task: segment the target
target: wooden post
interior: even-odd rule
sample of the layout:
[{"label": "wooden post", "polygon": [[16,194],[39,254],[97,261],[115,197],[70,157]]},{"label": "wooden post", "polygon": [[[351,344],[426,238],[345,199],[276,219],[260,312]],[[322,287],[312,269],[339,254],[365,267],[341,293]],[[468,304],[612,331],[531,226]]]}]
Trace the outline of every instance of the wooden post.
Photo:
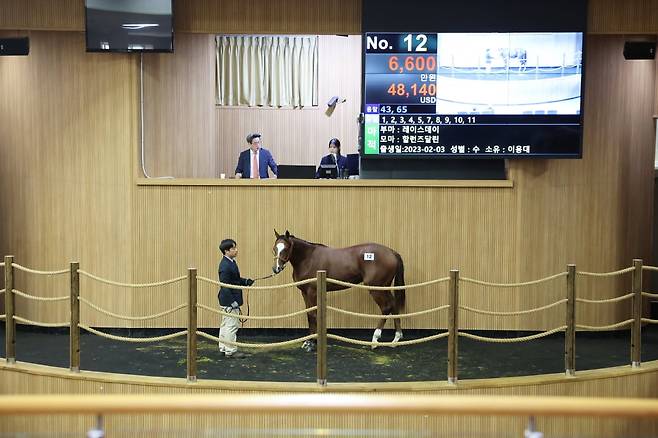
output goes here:
[{"label": "wooden post", "polygon": [[15,344],[16,340],[15,335],[14,307],[15,301],[15,296],[13,292],[14,287],[13,266],[13,256],[4,256],[5,270],[5,324],[6,328],[5,341],[6,361],[10,364],[15,364]]},{"label": "wooden post", "polygon": [[569,264],[567,267],[567,291],[566,314],[565,349],[565,371],[567,376],[573,376],[575,373],[575,339],[576,329],[575,325],[576,293],[576,264]]},{"label": "wooden post", "polygon": [[633,367],[639,367],[641,363],[641,329],[642,307],[642,271],[643,263],[642,259],[634,259],[633,264],[634,268],[632,280],[633,304],[633,320],[631,334],[631,358]]},{"label": "wooden post", "polygon": [[458,300],[459,290],[459,270],[450,270],[449,299],[448,328],[449,332],[448,341],[448,382],[453,384],[457,383],[458,377],[457,357],[458,353],[458,326],[459,304]]},{"label": "wooden post", "polygon": [[327,290],[326,271],[317,271],[317,280],[316,284],[317,290],[317,309],[316,313],[317,329],[317,384],[324,386],[327,384],[327,334],[326,311],[326,298]]},{"label": "wooden post", "polygon": [[196,268],[188,268],[188,317],[187,350],[187,380],[194,383],[197,379],[197,317],[197,272]]},{"label": "wooden post", "polygon": [[79,327],[80,317],[79,286],[79,275],[78,271],[79,267],[79,262],[71,262],[70,265],[70,370],[74,372],[80,372],[80,331]]}]

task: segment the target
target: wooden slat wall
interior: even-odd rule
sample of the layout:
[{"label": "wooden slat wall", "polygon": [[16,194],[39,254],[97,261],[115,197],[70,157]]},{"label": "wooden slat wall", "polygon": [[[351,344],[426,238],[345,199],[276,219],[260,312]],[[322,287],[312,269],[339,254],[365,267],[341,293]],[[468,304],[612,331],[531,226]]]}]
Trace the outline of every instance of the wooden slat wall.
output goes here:
[{"label": "wooden slat wall", "polygon": [[[336,136],[342,141],[342,154],[357,153],[358,122],[361,70],[360,63],[361,37],[319,36],[319,106],[301,109],[215,107],[215,37],[207,35],[181,34],[177,37],[177,50],[175,54],[145,56],[145,159],[147,173],[151,176],[215,178],[222,174],[233,176],[239,153],[247,148],[246,135],[253,132],[263,133],[263,146],[271,151],[279,164],[318,164],[321,156],[328,153],[328,140]],[[345,98],[346,102],[338,104],[333,113],[328,113],[326,102],[335,95]],[[186,123],[179,123],[184,116]]]},{"label": "wooden slat wall", "polygon": [[658,0],[633,0],[629,1],[621,0],[589,0],[588,23],[588,32],[600,34],[654,34],[658,33]]},{"label": "wooden slat wall", "polygon": [[66,30],[71,31],[85,31],[85,17],[84,0],[2,0],[2,13],[0,13],[0,29]]},{"label": "wooden slat wall", "polygon": [[[646,61],[624,61],[622,54],[624,38],[611,36],[590,36],[587,40],[583,160],[510,161],[510,176],[519,187],[517,211],[519,240],[518,253],[528,255],[520,258],[518,267],[524,278],[536,278],[565,268],[555,263],[577,263],[580,270],[600,272],[630,266],[632,258],[639,257],[648,261],[651,247],[649,236],[651,232],[653,171],[655,132],[651,117],[652,103],[645,93],[656,88],[654,64]],[[630,292],[630,276],[626,275],[622,280],[580,278],[578,294],[585,297],[595,295],[605,299],[610,293]],[[608,307],[587,305],[580,307],[579,317],[593,318],[602,317],[616,322],[627,319],[629,308],[625,305]]]},{"label": "wooden slat wall", "polygon": [[[145,217],[136,220],[149,236],[136,241],[155,241],[154,236],[178,236],[177,248],[183,249],[190,240],[176,231],[182,225],[193,235],[204,236],[200,243],[171,259],[168,266],[157,264],[145,270],[145,278],[162,278],[189,262],[215,279],[218,241],[230,235],[238,240],[242,249],[241,266],[246,276],[263,276],[269,267],[273,228],[290,228],[292,232],[309,240],[340,247],[371,239],[395,247],[406,259],[408,284],[446,276],[450,268],[458,268],[468,277],[500,282],[529,281],[567,270],[566,263],[577,263],[580,270],[607,271],[629,266],[633,257],[649,257],[651,244],[643,236],[650,232],[654,134],[651,120],[653,97],[645,91],[655,89],[654,65],[650,62],[625,62],[620,55],[623,38],[599,36],[588,39],[584,158],[580,160],[510,160],[510,177],[515,183],[515,189],[377,188],[362,189],[243,187],[138,187],[135,210],[139,216],[167,217],[176,205],[198,211],[182,224],[152,223]],[[245,132],[255,130],[265,133],[266,144],[284,144],[273,149],[279,163],[313,163],[323,152],[320,147],[311,148],[305,139],[331,136],[321,113],[288,110],[218,109],[220,151],[219,172],[232,173],[237,154],[245,146],[236,146]],[[523,289],[496,289],[464,284],[463,303],[472,307],[501,310],[519,310],[546,305],[565,297],[565,283],[563,279]],[[562,307],[512,319],[466,313],[462,318],[462,327],[501,329],[549,329],[565,324]],[[614,279],[579,279],[579,296],[606,298],[630,291],[630,275]],[[252,312],[276,314],[302,305],[299,295],[251,293]],[[579,323],[595,325],[594,321],[610,323],[628,319],[628,302],[612,306],[579,306]],[[408,310],[415,311],[447,303],[444,285],[409,293]],[[378,310],[364,291],[353,291],[334,299],[348,309]],[[149,246],[140,245],[135,258],[149,260],[170,252],[167,241]],[[446,318],[441,315],[421,317],[408,324],[414,327],[446,327]],[[330,326],[369,327],[368,322],[331,314]],[[343,116],[342,127],[347,132],[359,107],[338,107]],[[163,163],[161,173],[179,174],[189,170],[171,160]],[[303,316],[291,321],[275,321],[275,326],[303,326]],[[345,71],[358,62],[358,49],[352,49],[352,62],[344,56]],[[216,325],[214,316],[201,314],[201,326]],[[166,87],[160,87],[158,101],[179,101],[167,97]],[[170,62],[187,65],[196,61],[189,57],[174,59]],[[299,123],[307,113],[320,119],[315,123]],[[176,129],[181,137],[198,135],[192,130]],[[205,304],[214,304],[214,291],[207,290]],[[250,327],[269,327],[271,322],[249,322]],[[336,37],[324,37],[337,43],[357,45]],[[149,153],[154,166],[159,166],[158,153]],[[348,100],[358,100],[358,91],[353,88]],[[290,273],[276,280],[289,283]],[[170,156],[185,156],[184,148]],[[207,66],[206,58],[195,62]],[[167,307],[177,304],[173,298]]]},{"label": "wooden slat wall", "polygon": [[[357,0],[175,0],[175,30],[185,32],[208,33],[300,33],[323,34],[359,34],[361,29],[361,2]],[[84,30],[84,0],[4,0],[0,23],[0,29]],[[599,34],[658,34],[658,0],[589,0],[588,23],[588,32]]]},{"label": "wooden slat wall", "polygon": [[361,23],[361,2],[357,0],[228,0],[217,1],[181,0],[176,3],[176,29],[186,32],[217,33],[231,33],[235,34],[250,33],[265,34],[269,33],[354,34],[360,33]]},{"label": "wooden slat wall", "polygon": [[[57,270],[67,268],[70,261],[80,260],[80,268],[118,281],[130,281],[132,260],[132,201],[138,122],[137,104],[138,99],[136,58],[126,55],[85,54],[83,33],[31,32],[31,52],[29,57],[0,57],[0,175],[3,194],[0,198],[0,209],[2,213],[1,254],[14,254],[16,263],[41,270]],[[31,294],[50,297],[68,295],[68,275],[51,278],[16,272],[16,288]],[[69,319],[67,302],[39,303],[17,298],[17,315],[44,322],[62,322]],[[93,297],[104,308],[115,299],[111,292]],[[82,279],[82,296],[92,293],[86,280]],[[123,301],[124,309],[131,309],[131,301]]]},{"label": "wooden slat wall", "polygon": [[[337,246],[373,239],[397,248],[405,257],[408,284],[446,275],[449,268],[460,267],[463,275],[498,282],[531,280],[564,270],[565,263],[576,262],[581,270],[603,271],[628,266],[633,257],[649,258],[654,131],[652,119],[656,64],[649,62],[624,62],[620,54],[624,38],[595,36],[588,40],[585,157],[578,161],[509,161],[513,189],[377,187],[336,190],[325,187],[300,188],[226,187],[134,187],[134,176],[139,175],[138,128],[138,56],[85,54],[83,33],[31,32],[32,54],[24,58],[0,58],[1,184],[9,195],[0,197],[3,226],[0,241],[1,254],[14,253],[17,263],[40,269],[59,269],[78,258],[81,268],[117,281],[150,282],[183,275],[186,266],[197,266],[200,273],[215,279],[218,242],[228,234],[238,239],[241,248],[240,265],[246,275],[260,276],[269,271],[273,227],[286,228],[305,238]],[[212,37],[180,35],[181,50],[171,57],[146,57],[147,119],[150,126],[160,124],[165,134],[147,132],[148,156],[155,173],[171,170],[202,176],[232,167],[243,137],[267,110],[239,114],[242,110],[215,110],[204,93],[213,85],[207,76]],[[284,144],[295,158],[313,164],[324,150],[328,136],[339,134],[348,148],[356,131],[356,98],[347,100],[328,120],[314,110],[301,111],[313,128],[310,139],[287,113],[262,117],[266,144],[279,148],[278,160],[285,163]],[[144,315],[174,307],[186,298],[182,283],[154,291],[121,290],[82,279],[82,295],[117,313]],[[526,309],[562,298],[564,284],[557,282],[532,292],[464,286],[463,303],[496,310]],[[329,53],[341,54],[341,77],[321,93],[359,95],[345,80],[359,70],[355,37],[322,37]],[[562,325],[563,318],[558,310],[544,316],[501,319],[463,315],[463,327],[533,329]],[[277,293],[251,293],[252,313],[273,314],[301,306],[301,299],[294,290]],[[18,274],[16,288],[37,294],[58,296],[68,294],[66,278],[44,280]],[[60,322],[69,316],[65,303],[52,308],[18,299],[18,315],[41,321]],[[625,294],[631,280],[583,280],[579,292],[590,298]],[[590,324],[605,324],[627,318],[627,304],[580,310]],[[423,297],[409,290],[409,311],[446,303],[444,287],[439,285]],[[376,311],[366,293],[354,291],[335,298],[337,304],[352,310]],[[113,326],[142,325],[100,316],[83,306],[83,322]],[[330,327],[371,327],[371,323],[333,315]],[[446,317],[426,317],[404,327],[442,327]],[[180,313],[146,326],[184,326],[184,316]],[[301,317],[290,321],[254,324],[250,327],[302,327]],[[202,285],[203,303],[214,305],[214,288]],[[217,326],[216,317],[202,314],[200,326]],[[186,74],[197,79],[196,88],[180,84]],[[154,147],[153,138],[166,146],[164,160]],[[172,101],[164,99],[159,82],[171,90]],[[275,281],[290,281],[288,270]],[[223,156],[226,144],[234,148]],[[194,109],[196,99],[206,99]]]},{"label": "wooden slat wall", "polygon": [[[63,268],[70,260],[79,259],[82,268],[112,280],[146,283],[181,276],[187,266],[197,267],[202,275],[215,279],[219,240],[231,235],[241,246],[240,264],[245,275],[256,277],[270,272],[272,228],[289,229],[299,236],[338,247],[372,239],[396,248],[405,258],[408,284],[445,276],[450,268],[460,268],[464,276],[499,282],[527,281],[563,271],[567,262],[576,262],[581,270],[606,271],[629,266],[633,257],[649,258],[650,204],[654,137],[652,111],[655,75],[653,62],[624,62],[618,54],[624,39],[616,37],[589,37],[588,72],[587,86],[585,152],[583,160],[509,161],[514,188],[356,187],[335,190],[330,187],[182,187],[134,186],[133,175],[138,175],[137,56],[109,56],[85,54],[82,34],[32,32],[33,52],[28,58],[2,58],[2,115],[11,122],[2,124],[3,183],[13,195],[2,198],[6,226],[2,233],[2,252],[16,255],[18,263],[42,269]],[[147,96],[147,121],[197,139],[191,147],[199,157],[180,161],[184,172],[206,172],[216,153],[212,131],[201,126],[224,117],[195,111],[187,95],[204,96],[194,87],[183,87],[169,77],[181,75],[178,65],[151,59],[146,79],[151,85],[159,81],[172,85],[171,106],[180,98],[183,111],[166,110],[161,121],[151,94]],[[82,279],[82,295],[117,314],[148,315],[174,307],[185,300],[184,283],[153,290],[123,290]],[[564,281],[519,290],[463,285],[463,304],[494,310],[521,310],[556,301],[564,296]],[[499,329],[549,329],[563,324],[562,310],[554,309],[539,317],[499,318],[463,314],[461,327]],[[301,299],[295,291],[251,293],[250,300],[252,314],[277,314],[302,307]],[[83,305],[82,322],[112,326],[185,326],[184,312],[149,322],[124,322],[92,312]],[[631,280],[581,280],[580,296],[603,298],[627,293]],[[65,278],[42,280],[18,275],[17,289],[55,296],[68,294]],[[621,304],[581,310],[582,323],[605,324],[628,318],[628,305]],[[409,312],[447,303],[445,285],[409,292]],[[57,303],[57,310],[19,300],[19,315],[57,323],[68,318],[67,305]],[[376,307],[364,291],[354,291],[331,299],[346,309],[376,312]],[[370,327],[372,322],[332,315],[329,327]],[[405,323],[405,327],[445,327],[444,314]],[[303,316],[287,321],[251,323],[247,327],[304,327]],[[293,154],[308,144],[323,144],[328,134],[318,130],[309,142],[294,136]],[[208,39],[197,35],[184,44],[200,43],[201,49],[189,51],[206,60]],[[201,285],[202,303],[214,305],[216,292],[212,286]],[[216,327],[217,317],[201,312],[201,327]],[[171,157],[186,157],[189,149],[177,144]],[[349,136],[352,116],[336,126]],[[225,127],[227,135],[242,137],[245,127],[234,133]],[[157,162],[156,150],[149,150],[149,163]],[[288,270],[275,281],[290,282]],[[199,89],[208,89],[208,81],[200,81]],[[167,109],[167,102],[161,98],[157,105]],[[350,107],[339,107],[333,117]]]},{"label": "wooden slat wall", "polygon": [[[476,435],[499,436],[520,435],[528,419],[515,417],[469,416],[345,415],[322,414],[306,415],[280,415],[255,412],[249,415],[230,414],[168,415],[113,415],[104,417],[108,435],[117,436],[164,436],[172,431],[209,430],[239,430],[249,433],[254,429],[267,430],[288,428],[294,430],[315,428],[364,430],[369,428],[390,432],[398,431],[411,436],[422,433],[434,436]],[[626,397],[655,398],[658,394],[658,377],[655,371],[620,375],[591,374],[591,378],[565,378],[551,382],[517,380],[517,384],[511,383],[511,379],[500,379],[485,381],[478,385],[466,384],[462,386],[447,385],[430,387],[419,385],[413,392],[448,397],[452,395],[548,396],[563,395],[593,397]],[[230,392],[240,394],[246,390],[242,387],[200,382],[190,385],[183,383],[164,383],[176,379],[118,380],[97,375],[79,378],[60,375],[50,372],[41,373],[36,369],[26,372],[17,367],[5,368],[0,371],[0,389],[3,394],[98,394],[205,394]],[[595,436],[604,438],[626,436],[655,436],[658,431],[658,423],[654,419],[546,418],[538,417],[536,428],[547,436]],[[79,436],[95,423],[91,416],[13,416],[0,422],[0,432],[17,432],[55,434],[77,432]],[[385,391],[392,397],[411,394],[409,389],[395,391],[380,384],[379,391]],[[251,392],[267,395],[269,391],[255,389]],[[374,391],[363,388],[354,385],[354,391]],[[290,393],[279,389],[277,394],[284,395]]]}]

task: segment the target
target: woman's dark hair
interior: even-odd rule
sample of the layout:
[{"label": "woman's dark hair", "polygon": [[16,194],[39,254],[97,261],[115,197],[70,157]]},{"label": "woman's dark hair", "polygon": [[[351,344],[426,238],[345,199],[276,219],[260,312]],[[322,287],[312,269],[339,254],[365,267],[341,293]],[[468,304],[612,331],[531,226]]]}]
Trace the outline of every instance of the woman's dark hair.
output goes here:
[{"label": "woman's dark hair", "polygon": [[339,156],[340,154],[341,144],[338,138],[332,138],[329,142],[329,146],[331,146],[333,144],[338,150]]},{"label": "woman's dark hair", "polygon": [[224,254],[229,250],[235,246],[236,246],[236,242],[232,239],[226,239],[222,240],[219,246],[220,251]]}]

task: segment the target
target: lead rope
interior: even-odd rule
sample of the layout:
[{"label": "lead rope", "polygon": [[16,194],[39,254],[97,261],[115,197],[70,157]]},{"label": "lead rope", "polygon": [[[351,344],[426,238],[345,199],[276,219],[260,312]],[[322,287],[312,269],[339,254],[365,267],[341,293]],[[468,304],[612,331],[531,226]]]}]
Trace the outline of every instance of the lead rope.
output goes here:
[{"label": "lead rope", "polygon": [[[249,290],[246,290],[245,299],[246,304],[247,312],[246,316],[248,317],[250,315],[249,294]],[[265,276],[254,279],[254,282],[271,278],[278,274],[278,273],[274,272],[273,273]],[[244,318],[240,318],[239,320],[241,324],[241,326],[243,329],[248,319]],[[279,272],[280,273],[283,269]],[[285,264],[284,267],[285,269]]]}]

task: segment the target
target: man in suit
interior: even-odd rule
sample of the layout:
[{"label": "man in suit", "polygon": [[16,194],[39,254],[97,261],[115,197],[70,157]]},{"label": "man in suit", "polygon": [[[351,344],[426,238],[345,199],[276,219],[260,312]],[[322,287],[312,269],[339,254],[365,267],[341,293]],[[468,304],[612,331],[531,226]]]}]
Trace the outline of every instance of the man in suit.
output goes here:
[{"label": "man in suit", "polygon": [[277,178],[277,166],[271,154],[268,150],[261,148],[261,135],[256,133],[248,135],[246,139],[250,147],[246,151],[241,152],[235,172],[237,178],[249,178],[253,179],[268,178],[268,167],[272,170],[273,174],[272,178]]},{"label": "man in suit", "polygon": [[[239,324],[240,307],[243,303],[242,291],[240,289],[224,287],[222,286],[219,291],[218,296],[220,306],[225,313],[231,314],[231,316],[224,315],[220,326],[219,339],[219,350],[228,358],[245,358],[244,354],[237,351],[237,347],[222,343],[222,339],[232,342],[236,342]],[[232,239],[224,239],[220,244],[219,248],[223,255],[218,267],[219,282],[239,286],[252,286],[255,281],[250,279],[241,277],[239,269],[235,260],[238,251],[236,242]]]}]

